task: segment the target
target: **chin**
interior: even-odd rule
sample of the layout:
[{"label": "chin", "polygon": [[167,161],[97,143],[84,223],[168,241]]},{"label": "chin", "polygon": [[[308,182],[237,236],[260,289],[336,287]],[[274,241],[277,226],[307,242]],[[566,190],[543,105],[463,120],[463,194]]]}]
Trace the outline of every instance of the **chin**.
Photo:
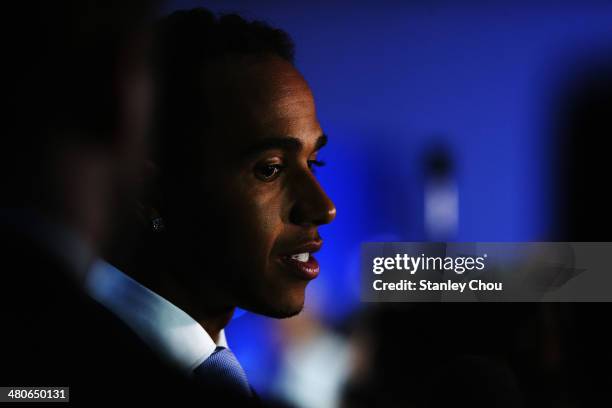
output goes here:
[{"label": "chin", "polygon": [[277,308],[278,312],[276,318],[287,318],[295,316],[299,314],[303,310],[304,306],[304,299],[303,296],[299,303],[288,304],[281,308]]},{"label": "chin", "polygon": [[303,310],[305,297],[304,290],[299,293],[291,293],[291,291],[287,291],[280,295],[269,294],[263,299],[252,304],[247,307],[241,307],[254,313],[277,319],[287,318],[295,316]]},{"label": "chin", "polygon": [[[250,312],[274,318],[287,318],[292,317],[300,313],[304,307],[307,286],[309,282],[301,279],[296,278],[282,270],[275,270],[269,271],[265,270],[260,273],[254,273],[243,281],[248,282],[235,287],[240,291],[235,293],[235,297],[237,306]],[[247,270],[249,269],[243,268],[237,270]]]},{"label": "chin", "polygon": [[290,318],[295,316],[299,314],[303,309],[303,303],[298,306],[294,306],[276,307],[271,309],[270,313],[267,313],[266,316],[273,318],[279,319]]}]

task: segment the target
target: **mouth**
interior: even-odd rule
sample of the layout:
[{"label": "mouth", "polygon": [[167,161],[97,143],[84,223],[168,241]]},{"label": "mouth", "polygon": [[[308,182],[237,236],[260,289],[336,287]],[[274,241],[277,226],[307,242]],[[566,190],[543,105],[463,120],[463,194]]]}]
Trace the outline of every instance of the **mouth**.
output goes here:
[{"label": "mouth", "polygon": [[322,241],[318,241],[309,243],[301,246],[295,249],[290,253],[280,256],[280,261],[288,270],[292,272],[298,277],[305,280],[311,280],[316,278],[319,274],[320,270],[320,266],[317,259],[312,255],[320,249],[322,245]]}]

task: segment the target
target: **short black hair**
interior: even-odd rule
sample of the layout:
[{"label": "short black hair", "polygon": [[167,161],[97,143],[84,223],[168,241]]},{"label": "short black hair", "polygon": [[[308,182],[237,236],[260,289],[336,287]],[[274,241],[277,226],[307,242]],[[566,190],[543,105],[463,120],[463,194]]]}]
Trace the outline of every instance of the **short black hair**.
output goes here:
[{"label": "short black hair", "polygon": [[290,62],[294,60],[294,44],[286,32],[270,26],[266,23],[261,21],[248,21],[237,14],[228,14],[217,16],[209,10],[202,8],[177,11],[162,19],[157,26],[157,48],[160,66],[165,70],[182,69],[201,66],[212,60],[227,55],[236,54],[240,55],[257,54],[274,54]]},{"label": "short black hair", "polygon": [[158,109],[159,116],[168,121],[172,132],[183,122],[188,119],[185,107],[206,92],[202,89],[197,89],[203,70],[212,63],[224,57],[255,55],[275,55],[291,63],[294,59],[294,44],[286,32],[272,27],[262,21],[248,21],[236,14],[217,15],[202,7],[189,10],[177,11],[159,21],[157,25],[154,52],[160,105]]},{"label": "short black hair", "polygon": [[227,14],[218,16],[203,7],[189,10],[177,11],[159,21],[156,27],[154,45],[154,61],[158,94],[156,114],[155,160],[162,173],[171,178],[170,173],[174,173],[174,180],[168,180],[176,188],[176,183],[184,179],[176,173],[188,172],[198,158],[192,155],[199,150],[194,146],[200,146],[205,136],[193,129],[202,130],[213,118],[208,115],[206,106],[210,102],[206,83],[202,83],[202,75],[206,68],[217,62],[226,58],[246,56],[265,57],[269,55],[279,57],[293,65],[294,59],[294,45],[288,34],[261,21],[249,21],[236,14]]}]

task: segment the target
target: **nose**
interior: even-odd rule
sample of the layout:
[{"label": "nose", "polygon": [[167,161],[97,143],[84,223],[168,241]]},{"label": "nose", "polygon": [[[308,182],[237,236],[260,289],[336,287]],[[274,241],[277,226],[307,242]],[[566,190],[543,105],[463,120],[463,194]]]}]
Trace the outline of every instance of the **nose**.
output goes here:
[{"label": "nose", "polygon": [[290,220],[293,224],[310,227],[324,225],[332,222],[336,216],[336,208],[334,204],[323,189],[312,173],[308,173],[304,179],[300,180],[296,183],[296,199],[290,214]]}]

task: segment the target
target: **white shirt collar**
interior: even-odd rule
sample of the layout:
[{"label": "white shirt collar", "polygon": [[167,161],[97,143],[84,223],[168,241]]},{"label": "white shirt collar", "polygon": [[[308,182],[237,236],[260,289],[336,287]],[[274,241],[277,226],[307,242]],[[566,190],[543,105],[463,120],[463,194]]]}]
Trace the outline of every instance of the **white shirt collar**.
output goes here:
[{"label": "white shirt collar", "polygon": [[215,350],[217,346],[228,347],[224,331],[220,333],[219,340],[216,344],[201,325],[181,309],[106,262],[99,260],[94,264],[88,275],[86,285],[87,290],[92,297],[112,312],[126,324],[146,343],[165,360],[176,367],[187,375],[191,375],[194,369],[210,356]]}]

